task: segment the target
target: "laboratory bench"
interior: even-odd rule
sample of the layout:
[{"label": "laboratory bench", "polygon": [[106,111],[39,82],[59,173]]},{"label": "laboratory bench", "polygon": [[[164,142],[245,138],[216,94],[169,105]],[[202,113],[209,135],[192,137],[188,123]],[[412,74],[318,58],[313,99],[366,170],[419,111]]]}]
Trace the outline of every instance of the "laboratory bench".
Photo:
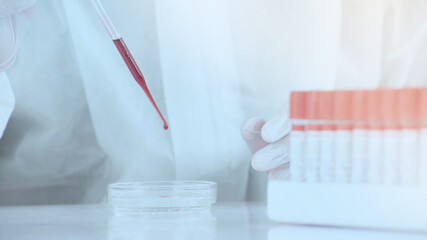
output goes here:
[{"label": "laboratory bench", "polygon": [[208,214],[183,218],[177,217],[151,218],[136,216],[114,216],[110,213],[105,205],[58,205],[36,206],[12,206],[0,207],[0,240],[31,239],[31,240],[70,239],[94,240],[101,239],[105,240],[146,239],[231,239],[235,240],[244,239],[266,239],[270,240],[287,239],[297,240],[295,239],[309,240],[323,239],[332,240],[336,239],[345,240],[353,239],[362,240],[367,239],[402,240],[406,239],[410,240],[427,239],[427,233],[418,233],[368,230],[345,228],[324,227],[281,224],[270,221],[266,215],[266,205],[262,203],[253,203],[243,202],[239,203],[216,203]]}]

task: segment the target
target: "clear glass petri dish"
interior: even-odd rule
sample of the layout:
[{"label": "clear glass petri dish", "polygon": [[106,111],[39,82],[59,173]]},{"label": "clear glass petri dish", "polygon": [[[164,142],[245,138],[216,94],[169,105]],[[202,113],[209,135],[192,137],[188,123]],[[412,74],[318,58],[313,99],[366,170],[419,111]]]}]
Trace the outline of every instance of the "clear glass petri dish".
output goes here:
[{"label": "clear glass petri dish", "polygon": [[108,185],[108,205],[110,210],[115,215],[138,215],[151,213],[168,213],[193,212],[209,210],[212,204],[216,202],[217,194],[217,185],[215,182],[203,181],[154,181],[150,182],[138,182],[116,183]]}]

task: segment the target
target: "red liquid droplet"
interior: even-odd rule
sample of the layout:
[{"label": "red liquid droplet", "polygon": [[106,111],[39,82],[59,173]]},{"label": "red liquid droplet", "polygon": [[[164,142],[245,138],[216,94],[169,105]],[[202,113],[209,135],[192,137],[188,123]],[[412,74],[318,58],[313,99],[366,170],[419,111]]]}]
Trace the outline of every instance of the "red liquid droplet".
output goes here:
[{"label": "red liquid droplet", "polygon": [[143,90],[153,106],[162,120],[164,124],[164,129],[166,130],[168,129],[168,125],[165,119],[158,108],[146,84],[145,78],[137,65],[133,57],[122,38],[118,39],[112,40],[120,53],[128,68],[136,81]]}]

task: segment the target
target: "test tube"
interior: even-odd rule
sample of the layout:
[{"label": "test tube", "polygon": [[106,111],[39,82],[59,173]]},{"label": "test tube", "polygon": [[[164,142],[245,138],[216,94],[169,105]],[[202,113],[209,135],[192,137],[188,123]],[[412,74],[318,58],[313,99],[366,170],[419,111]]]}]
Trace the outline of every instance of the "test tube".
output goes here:
[{"label": "test tube", "polygon": [[367,133],[367,113],[366,109],[367,105],[366,98],[366,91],[359,91],[361,90],[352,92],[352,113],[353,127],[351,145],[351,182],[357,184],[366,183],[366,169],[367,171],[366,163]]},{"label": "test tube", "polygon": [[419,108],[420,108],[419,112],[420,112],[420,140],[419,151],[420,155],[419,158],[420,162],[420,167],[421,175],[420,173],[421,180],[421,184],[425,186],[427,185],[427,88],[425,88],[421,90],[421,98]]},{"label": "test tube", "polygon": [[419,91],[416,89],[403,89],[399,91],[398,98],[398,115],[400,119],[400,152],[399,156],[401,164],[401,181],[403,185],[413,185],[417,184],[418,180],[418,125],[416,120],[419,119],[418,111]]},{"label": "test tube", "polygon": [[335,150],[334,154],[335,164],[335,177],[334,181],[337,183],[348,183],[350,179],[350,148],[351,134],[352,126],[350,122],[351,118],[351,91],[338,91],[335,93],[334,106],[334,120],[336,121],[335,140]]},{"label": "test tube", "polygon": [[292,130],[290,136],[290,177],[291,181],[295,182],[299,182],[304,181],[304,177],[305,139],[305,123],[306,119],[305,115],[306,97],[306,92],[291,92],[290,103],[290,118],[292,122]]},{"label": "test tube", "polygon": [[319,95],[320,95],[318,91],[312,91],[307,93],[306,98],[306,108],[305,106],[306,113],[306,117],[308,121],[306,132],[306,141],[305,150],[306,154],[305,161],[305,178],[307,182],[319,182],[319,163],[320,143],[319,144],[320,137],[319,111]]},{"label": "test tube", "polygon": [[382,184],[383,180],[382,155],[382,125],[380,113],[380,95],[379,91],[372,90],[366,92],[367,96],[367,108],[368,130],[367,157],[367,182],[370,184]]},{"label": "test tube", "polygon": [[381,98],[380,100],[381,104],[380,112],[383,123],[384,130],[383,131],[383,160],[384,184],[393,185],[399,184],[400,180],[400,176],[399,147],[399,131],[397,117],[397,90],[380,90]]},{"label": "test tube", "polygon": [[320,182],[325,183],[332,183],[334,176],[334,136],[335,126],[333,122],[333,117],[334,91],[325,91],[320,93],[319,98],[319,107],[320,105],[319,117],[321,121],[320,132],[320,164],[319,168],[320,174]]}]

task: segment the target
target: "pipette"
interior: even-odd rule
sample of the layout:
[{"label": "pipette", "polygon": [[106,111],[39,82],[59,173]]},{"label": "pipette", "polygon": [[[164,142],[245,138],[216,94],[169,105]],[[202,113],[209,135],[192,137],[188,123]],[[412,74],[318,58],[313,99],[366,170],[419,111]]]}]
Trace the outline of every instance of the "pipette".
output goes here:
[{"label": "pipette", "polygon": [[111,38],[133,76],[136,81],[143,90],[154,107],[158,114],[162,120],[164,125],[164,129],[166,130],[168,129],[168,125],[165,119],[156,104],[148,88],[144,77],[141,71],[137,65],[131,53],[127,47],[124,41],[117,31],[112,22],[101,3],[97,0],[92,0],[93,4],[97,10],[98,14],[110,37]]}]

